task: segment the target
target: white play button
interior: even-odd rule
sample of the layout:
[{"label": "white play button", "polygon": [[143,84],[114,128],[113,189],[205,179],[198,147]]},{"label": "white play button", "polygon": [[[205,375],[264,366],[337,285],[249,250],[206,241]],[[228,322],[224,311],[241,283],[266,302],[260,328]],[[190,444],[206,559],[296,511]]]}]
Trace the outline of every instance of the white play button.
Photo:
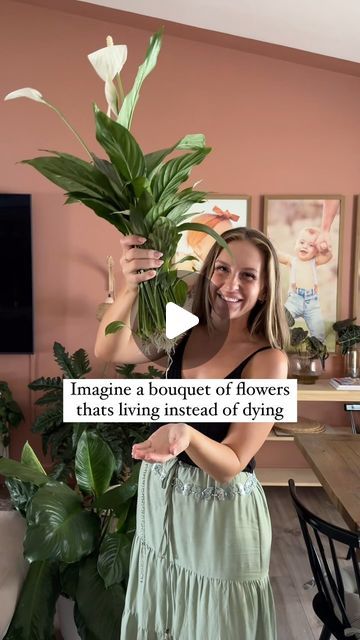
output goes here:
[{"label": "white play button", "polygon": [[173,339],[199,323],[199,318],[195,315],[175,304],[170,302],[166,304],[166,327],[165,334],[168,339]]}]

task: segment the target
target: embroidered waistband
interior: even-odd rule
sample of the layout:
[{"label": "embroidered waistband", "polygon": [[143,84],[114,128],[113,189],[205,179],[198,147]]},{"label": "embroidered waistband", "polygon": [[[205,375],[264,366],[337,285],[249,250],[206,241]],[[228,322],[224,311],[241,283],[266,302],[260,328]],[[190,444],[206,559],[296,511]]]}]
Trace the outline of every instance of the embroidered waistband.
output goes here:
[{"label": "embroidered waistband", "polygon": [[[244,483],[232,483],[225,487],[212,486],[204,488],[194,483],[186,483],[177,477],[172,477],[170,483],[177,493],[187,496],[191,496],[198,500],[217,500],[221,501],[233,499],[237,496],[243,496],[251,494],[257,483],[257,479],[254,473],[248,473]],[[159,477],[162,482],[166,481],[168,474],[161,463],[157,463],[150,466],[153,472]]]}]

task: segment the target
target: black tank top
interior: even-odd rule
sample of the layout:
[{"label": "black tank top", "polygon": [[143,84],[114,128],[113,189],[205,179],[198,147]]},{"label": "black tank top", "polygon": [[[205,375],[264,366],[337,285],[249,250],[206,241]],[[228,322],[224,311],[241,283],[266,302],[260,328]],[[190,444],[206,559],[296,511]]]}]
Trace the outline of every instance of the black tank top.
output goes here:
[{"label": "black tank top", "polygon": [[[186,422],[192,427],[215,441],[220,442],[226,438],[231,422],[213,422],[208,424],[204,423],[200,423]],[[182,379],[182,364],[185,347],[191,332],[190,330],[176,347],[172,361],[168,369],[167,376],[168,379]],[[242,371],[254,355],[264,350],[271,349],[270,345],[258,349],[247,357],[223,379],[233,378],[237,379],[241,378]],[[192,466],[197,466],[189,457],[185,452],[178,455],[178,459]],[[254,458],[252,458],[244,470],[252,473],[256,465]],[[153,433],[162,425],[153,423],[152,422],[151,433]]]}]

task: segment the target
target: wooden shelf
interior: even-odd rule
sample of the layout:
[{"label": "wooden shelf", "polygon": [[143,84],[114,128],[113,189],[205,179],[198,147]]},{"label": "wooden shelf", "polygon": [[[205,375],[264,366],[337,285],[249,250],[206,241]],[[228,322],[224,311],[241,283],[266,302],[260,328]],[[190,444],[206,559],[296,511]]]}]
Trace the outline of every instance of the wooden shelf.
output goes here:
[{"label": "wooden shelf", "polygon": [[355,403],[360,401],[360,392],[353,390],[348,391],[338,390],[331,386],[328,379],[321,379],[316,381],[314,385],[298,384],[298,401],[313,401],[336,402],[351,402]]},{"label": "wooden shelf", "polygon": [[[326,425],[326,431],[323,433],[327,433],[335,435],[347,434],[351,434],[351,427],[347,425],[345,426],[341,426],[337,427],[329,425]],[[276,442],[294,442],[294,436],[292,435],[286,436],[288,435],[281,435],[279,436],[271,432],[267,438],[267,441]],[[281,424],[279,422],[279,427]]]},{"label": "wooden shelf", "polygon": [[289,478],[293,478],[297,486],[319,487],[321,485],[314,473],[310,468],[260,468],[256,467],[255,472],[257,477],[263,486],[282,486],[287,487]]}]

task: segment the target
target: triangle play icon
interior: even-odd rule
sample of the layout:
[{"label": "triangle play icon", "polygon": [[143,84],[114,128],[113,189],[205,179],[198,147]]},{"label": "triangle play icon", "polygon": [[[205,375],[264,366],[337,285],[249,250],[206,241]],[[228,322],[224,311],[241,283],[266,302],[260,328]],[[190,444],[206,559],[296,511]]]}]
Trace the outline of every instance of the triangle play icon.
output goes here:
[{"label": "triangle play icon", "polygon": [[173,339],[199,323],[199,318],[195,315],[175,304],[170,302],[166,304],[166,327],[165,334],[168,339]]}]

